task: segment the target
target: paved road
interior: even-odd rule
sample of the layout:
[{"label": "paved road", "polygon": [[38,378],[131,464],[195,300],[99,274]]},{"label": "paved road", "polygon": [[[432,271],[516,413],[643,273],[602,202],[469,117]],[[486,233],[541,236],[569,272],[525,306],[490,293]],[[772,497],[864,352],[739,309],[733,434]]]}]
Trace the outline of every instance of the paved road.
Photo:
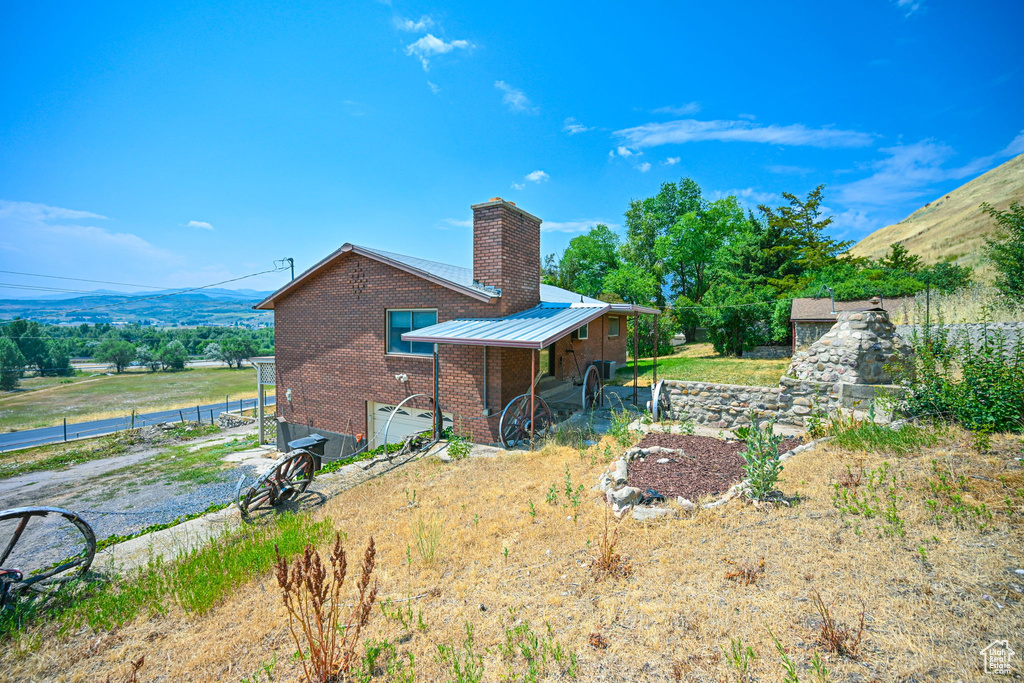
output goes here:
[{"label": "paved road", "polygon": [[[64,429],[62,424],[54,427],[40,428],[0,434],[0,452],[31,446],[36,446],[64,441]],[[67,425],[67,439],[73,439],[86,436],[100,436],[131,427],[130,418],[126,417],[111,418]],[[137,414],[135,420],[136,427],[167,421],[178,422],[183,414],[185,420],[195,420],[197,416],[195,406],[178,410],[170,410]],[[209,421],[225,409],[224,402],[198,406],[203,421]],[[247,399],[243,402],[246,409],[255,407],[256,399]],[[230,401],[231,410],[238,410],[239,401]],[[267,405],[274,405],[275,397],[271,396],[266,398]]]}]

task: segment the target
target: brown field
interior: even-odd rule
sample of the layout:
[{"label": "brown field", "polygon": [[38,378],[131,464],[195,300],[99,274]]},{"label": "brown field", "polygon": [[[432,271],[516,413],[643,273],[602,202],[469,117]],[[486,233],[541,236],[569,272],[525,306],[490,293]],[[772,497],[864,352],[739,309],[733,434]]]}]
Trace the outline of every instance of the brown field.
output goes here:
[{"label": "brown field", "polygon": [[[526,668],[498,654],[507,627],[528,621],[534,632],[545,637],[547,623],[556,641],[579,657],[578,681],[737,681],[726,654],[737,637],[756,653],[748,680],[781,681],[784,671],[768,630],[773,631],[800,671],[800,680],[813,680],[807,664],[818,651],[835,681],[983,680],[979,651],[995,639],[1009,638],[1018,651],[1024,626],[1022,577],[1013,571],[1024,566],[1021,438],[998,435],[987,455],[973,450],[963,432],[951,432],[942,445],[905,457],[820,446],[787,462],[779,485],[793,505],[762,510],[742,501],[647,526],[629,519],[609,523],[631,572],[625,579],[599,575],[591,566],[603,538],[607,511],[591,488],[615,447],[610,436],[585,453],[562,447],[447,463],[422,461],[341,494],[312,514],[330,519],[345,533],[353,569],[370,535],[377,541],[380,596],[404,600],[427,626],[406,636],[402,627],[375,609],[364,638],[389,640],[403,657],[413,653],[417,681],[454,680],[438,660],[438,644],[462,644],[468,622],[486,669],[482,680],[495,681]],[[140,618],[113,632],[76,631],[62,636],[43,626],[4,647],[0,667],[11,681],[96,681],[123,671],[128,661],[146,655],[139,681],[240,681],[275,656],[274,681],[298,680],[300,674],[275,579],[269,573],[236,591],[202,618],[171,604],[165,614]],[[842,516],[833,501],[836,482],[844,482],[867,496],[869,474],[857,486],[847,472],[873,471],[887,461],[891,469],[892,499],[879,488],[883,507],[891,499],[894,513],[871,518]],[[962,505],[987,505],[992,520],[974,515],[935,523],[925,501],[932,498],[933,462],[963,483]],[[864,633],[856,658],[827,652],[819,636],[821,620],[812,601],[817,590],[839,621],[855,626],[864,611]],[[416,550],[414,526],[431,518],[443,524],[436,561],[427,565]],[[572,486],[585,485],[578,508],[568,505],[564,490],[567,467]],[[538,680],[565,680],[550,664]],[[559,492],[557,506],[544,500],[551,485]],[[886,535],[901,522],[906,536]]]}]

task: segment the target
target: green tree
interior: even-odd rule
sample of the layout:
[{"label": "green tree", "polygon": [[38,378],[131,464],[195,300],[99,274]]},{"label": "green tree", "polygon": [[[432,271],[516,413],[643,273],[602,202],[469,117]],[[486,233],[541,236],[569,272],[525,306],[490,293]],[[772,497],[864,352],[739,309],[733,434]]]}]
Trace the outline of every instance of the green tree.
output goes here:
[{"label": "green tree", "polygon": [[987,253],[995,266],[997,273],[995,284],[1001,296],[1013,308],[1024,307],[1024,207],[1018,202],[1012,203],[1006,211],[997,210],[986,202],[980,208],[995,220],[998,230],[996,236],[987,240]]},{"label": "green tree", "polygon": [[71,365],[70,360],[70,345],[67,341],[52,339],[47,341],[47,370],[41,374],[56,376],[70,376],[74,374],[74,370]]},{"label": "green tree", "polygon": [[16,343],[7,336],[0,336],[0,389],[9,391],[17,388],[25,364],[25,360]]},{"label": "green tree", "polygon": [[888,252],[879,262],[879,266],[887,270],[894,271],[903,271],[909,273],[917,273],[924,267],[920,256],[911,254],[905,246],[899,243],[891,244]]},{"label": "green tree", "polygon": [[2,328],[4,335],[12,339],[17,346],[24,360],[23,364],[37,368],[43,375],[49,365],[49,355],[47,345],[47,338],[41,325],[38,322],[17,318]]},{"label": "green tree", "polygon": [[257,348],[255,344],[250,338],[234,336],[223,338],[220,344],[224,358],[226,359],[230,368],[233,361],[236,368],[241,368],[242,362],[257,353]]},{"label": "green tree", "polygon": [[590,297],[599,297],[605,290],[605,280],[608,274],[618,268],[621,262],[619,254],[619,237],[607,225],[598,224],[588,232],[572,239],[557,264],[555,280],[559,286]]},{"label": "green tree", "polygon": [[656,274],[644,269],[640,266],[630,262],[625,262],[617,269],[607,274],[605,280],[605,293],[615,294],[625,302],[644,305],[650,305],[657,300],[660,290],[660,286]]},{"label": "green tree", "polygon": [[625,214],[626,240],[622,250],[623,258],[638,270],[648,273],[655,281],[654,299],[659,309],[665,306],[664,288],[666,281],[665,270],[656,250],[656,244],[659,237],[666,235],[669,229],[685,214],[702,210],[703,204],[700,188],[692,179],[684,178],[678,183],[664,183],[656,196],[641,200],[632,200]]},{"label": "green tree", "polygon": [[137,359],[153,373],[160,369],[162,365],[159,353],[154,350],[151,346],[144,344],[137,347]]},{"label": "green tree", "polygon": [[177,340],[173,340],[161,349],[159,353],[160,362],[165,370],[184,370],[188,355],[187,350],[182,342]]},{"label": "green tree", "polygon": [[757,345],[767,343],[771,337],[771,322],[775,296],[774,290],[766,286],[747,288],[724,282],[717,285],[708,292],[702,302],[700,310],[701,321],[716,351],[721,354],[740,356]]},{"label": "green tree", "polygon": [[940,291],[949,293],[971,285],[973,273],[973,268],[946,262],[941,262],[924,268],[919,275],[922,280]]},{"label": "green tree", "polygon": [[97,348],[94,356],[97,361],[108,363],[114,365],[117,373],[121,373],[132,361],[136,359],[136,346],[129,342],[115,339],[108,339],[101,342]]}]

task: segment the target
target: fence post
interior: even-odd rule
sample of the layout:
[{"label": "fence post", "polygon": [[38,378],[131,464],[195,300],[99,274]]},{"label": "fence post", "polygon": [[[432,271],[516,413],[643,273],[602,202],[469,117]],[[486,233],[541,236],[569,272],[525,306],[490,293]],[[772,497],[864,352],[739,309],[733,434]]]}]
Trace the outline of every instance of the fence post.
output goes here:
[{"label": "fence post", "polygon": [[200,426],[202,423],[200,409],[200,408],[197,404],[196,408],[197,416],[197,421]]},{"label": "fence post", "polygon": [[180,422],[183,423],[185,422],[182,411],[179,408],[179,414]]},{"label": "fence post", "polygon": [[227,394],[225,397],[225,412],[229,412],[230,411],[229,406],[229,397]]},{"label": "fence post", "polygon": [[68,439],[67,434],[67,421],[65,416],[63,419],[63,439],[66,443]]},{"label": "fence post", "polygon": [[131,417],[131,429],[135,429],[135,410],[136,409],[132,408]]}]

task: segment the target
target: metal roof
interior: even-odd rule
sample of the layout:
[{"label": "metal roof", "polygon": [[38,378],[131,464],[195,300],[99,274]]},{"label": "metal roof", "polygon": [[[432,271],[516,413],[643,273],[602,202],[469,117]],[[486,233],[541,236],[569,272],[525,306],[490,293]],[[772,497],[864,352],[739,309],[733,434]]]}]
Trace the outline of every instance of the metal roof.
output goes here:
[{"label": "metal roof", "polygon": [[542,303],[535,307],[503,318],[479,319],[455,319],[402,334],[403,341],[467,345],[479,345],[536,349],[541,349],[611,310],[611,306],[602,302],[595,303]]}]

